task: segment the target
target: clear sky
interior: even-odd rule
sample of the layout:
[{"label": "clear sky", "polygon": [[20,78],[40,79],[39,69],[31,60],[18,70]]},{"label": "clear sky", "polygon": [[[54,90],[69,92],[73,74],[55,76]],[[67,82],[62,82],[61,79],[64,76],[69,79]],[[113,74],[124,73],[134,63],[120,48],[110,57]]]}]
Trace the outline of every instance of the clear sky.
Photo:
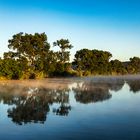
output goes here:
[{"label": "clear sky", "polygon": [[118,59],[123,61],[127,60],[131,57],[136,56],[140,57],[140,0],[0,0],[0,56],[3,52],[8,51],[7,46],[7,42],[12,36],[12,35],[20,32],[33,33],[37,32],[41,33],[44,32],[47,34],[49,42],[52,44],[52,42],[58,39],[64,38],[68,38],[74,47],[71,51],[72,55],[72,59],[76,51],[83,48],[104,50],[109,51],[114,55],[113,59]]}]

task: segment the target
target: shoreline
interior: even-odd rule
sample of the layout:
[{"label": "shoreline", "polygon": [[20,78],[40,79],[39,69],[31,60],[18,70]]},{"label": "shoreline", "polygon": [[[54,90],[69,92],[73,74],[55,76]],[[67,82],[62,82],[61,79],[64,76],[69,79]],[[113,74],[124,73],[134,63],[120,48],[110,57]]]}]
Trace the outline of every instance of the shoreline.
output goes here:
[{"label": "shoreline", "polygon": [[85,76],[80,76],[82,77],[78,76],[64,77],[51,77],[47,78],[33,79],[16,79],[18,80],[12,79],[0,79],[0,83],[3,82],[8,82],[12,81],[11,82],[15,81],[15,83],[18,83],[19,81],[23,82],[22,81],[26,82],[27,80],[27,82],[40,81],[44,81],[48,82],[46,81],[64,80],[64,81],[69,80],[74,80],[78,79],[76,80],[84,79],[82,80],[90,78],[96,79],[100,78],[98,79],[102,78],[104,79],[117,78],[122,79],[126,78],[130,79],[128,78],[140,79],[140,74],[128,74],[126,75],[99,75]]}]

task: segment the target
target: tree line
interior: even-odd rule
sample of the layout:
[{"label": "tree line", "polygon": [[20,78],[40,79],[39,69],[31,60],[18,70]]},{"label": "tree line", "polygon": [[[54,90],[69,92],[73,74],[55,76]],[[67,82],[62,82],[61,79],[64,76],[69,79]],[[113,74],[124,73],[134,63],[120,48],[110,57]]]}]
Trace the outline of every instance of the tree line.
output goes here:
[{"label": "tree line", "polygon": [[[73,46],[68,39],[61,39],[54,42],[52,46],[51,46],[45,33],[41,33],[29,34],[20,32],[22,33],[15,34],[8,42],[9,51],[4,53],[2,58],[0,58],[0,79],[32,79],[49,77],[64,76],[77,76],[100,75],[109,75],[136,74],[140,73],[140,58],[136,57],[130,58],[130,62],[122,62],[118,60],[111,60],[112,54],[106,51],[98,50],[81,49],[76,52],[74,60],[70,64],[70,50]],[[54,51],[52,48],[55,47],[59,47],[59,51]]]},{"label": "tree line", "polygon": [[122,62],[116,59],[115,60],[111,60],[112,55],[110,52],[99,50],[92,50],[86,49],[82,49],[78,51],[77,51],[75,55],[75,58],[73,64],[77,65],[76,66],[76,69],[79,73],[79,75],[86,75],[84,76],[91,75],[116,75],[133,74],[139,74],[140,72],[140,58],[138,57],[134,57],[129,59],[131,60],[127,62]]}]

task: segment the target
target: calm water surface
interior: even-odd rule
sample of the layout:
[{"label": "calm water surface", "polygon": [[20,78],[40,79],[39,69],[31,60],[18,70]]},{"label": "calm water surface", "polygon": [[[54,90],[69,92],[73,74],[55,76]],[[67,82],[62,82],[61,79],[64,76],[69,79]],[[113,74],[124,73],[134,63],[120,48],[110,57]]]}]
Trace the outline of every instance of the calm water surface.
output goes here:
[{"label": "calm water surface", "polygon": [[0,140],[45,140],[49,139],[54,140],[73,139],[77,140],[78,139],[83,140],[87,139],[96,140],[140,140],[140,77],[136,76],[130,76],[126,77],[110,77],[80,78],[58,79],[52,79],[33,81],[6,81],[0,83]]}]

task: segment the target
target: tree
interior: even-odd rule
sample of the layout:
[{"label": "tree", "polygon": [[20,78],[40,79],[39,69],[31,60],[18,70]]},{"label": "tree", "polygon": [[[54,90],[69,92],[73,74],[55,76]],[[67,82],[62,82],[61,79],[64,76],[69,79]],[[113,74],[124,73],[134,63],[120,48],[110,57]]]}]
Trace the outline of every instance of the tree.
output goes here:
[{"label": "tree", "polygon": [[111,68],[111,72],[114,73],[119,74],[123,74],[127,73],[127,72],[122,62],[116,59],[115,60],[111,60],[110,62]]},{"label": "tree", "polygon": [[22,69],[21,65],[23,65],[16,60],[12,59],[3,59],[2,61],[1,59],[0,66],[0,76],[6,77],[8,79],[17,79],[21,78],[23,73],[22,74]]},{"label": "tree", "polygon": [[[70,52],[66,50],[73,48],[68,39],[62,39],[58,40],[52,45],[56,46],[60,46],[60,51],[56,52],[50,50],[50,45],[47,40],[47,35],[44,33],[39,34],[39,33],[32,34],[22,33],[23,32],[16,34],[7,42],[9,42],[8,47],[10,49],[9,52],[5,52],[4,55],[4,59],[8,64],[9,67],[9,63],[15,63],[15,67],[18,63],[19,68],[20,66],[21,73],[23,73],[23,79],[30,78],[53,76],[53,73],[55,73],[55,76],[59,75],[65,75],[68,71],[70,67],[69,58],[70,60]],[[0,70],[0,75],[2,75],[2,73]],[[4,70],[7,67],[5,66]],[[1,66],[1,61],[0,64]]]},{"label": "tree", "polygon": [[108,71],[109,60],[112,56],[112,54],[111,53],[106,51],[94,50],[83,49],[78,51],[77,51],[75,55],[74,64],[77,65],[77,69],[78,71],[82,71],[86,72],[88,71],[93,74],[106,74]]},{"label": "tree", "polygon": [[134,69],[135,73],[140,73],[140,58],[138,57],[132,57],[134,58],[130,58],[130,66],[134,68],[135,70]]},{"label": "tree", "polygon": [[33,70],[37,69],[35,67],[37,61],[39,61],[41,59],[42,66],[41,64],[40,70],[45,70],[46,66],[46,58],[48,54],[50,47],[49,43],[47,41],[47,37],[45,33],[40,33],[42,34],[36,33],[34,35],[25,33],[26,34],[20,33],[19,33],[15,35],[14,34],[13,38],[8,41],[9,43],[8,47],[15,52],[8,52],[10,53],[4,56],[7,57],[7,55],[18,59],[23,58],[28,60],[28,65],[31,67],[29,68]]},{"label": "tree", "polygon": [[55,46],[59,46],[59,47],[61,50],[57,53],[58,57],[58,60],[62,63],[68,62],[70,58],[69,59],[70,55],[70,52],[65,50],[70,49],[73,47],[70,43],[68,39],[61,39],[59,40],[58,40],[52,44]]},{"label": "tree", "polygon": [[111,53],[107,51],[97,50],[92,50],[93,56],[93,60],[95,64],[95,68],[94,66],[92,70],[94,72],[95,70],[95,73],[102,74],[108,74],[109,70],[109,61],[112,56],[112,54]]}]

